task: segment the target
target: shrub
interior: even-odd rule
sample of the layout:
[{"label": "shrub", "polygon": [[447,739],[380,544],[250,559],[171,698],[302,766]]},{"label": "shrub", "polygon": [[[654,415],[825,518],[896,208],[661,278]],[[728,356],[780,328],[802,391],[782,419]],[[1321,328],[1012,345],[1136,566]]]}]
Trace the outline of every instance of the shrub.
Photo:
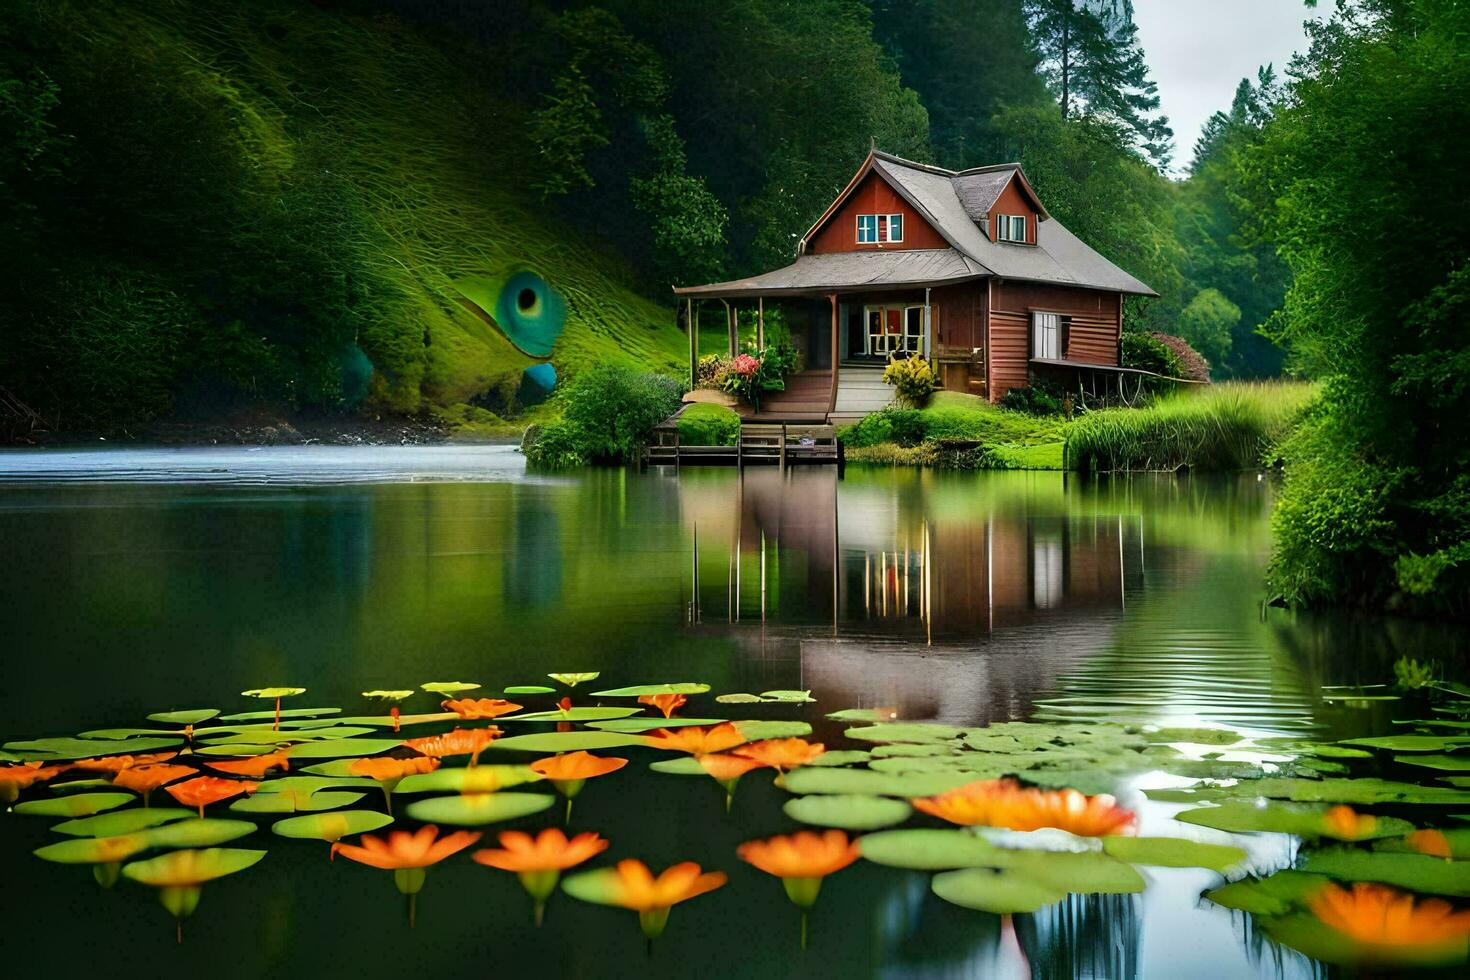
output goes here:
[{"label": "shrub", "polygon": [[563,412],[561,419],[544,427],[522,445],[529,463],[544,468],[561,468],[592,463],[623,462],[635,457],[655,426],[678,410],[684,388],[673,379],[654,373],[642,373],[622,365],[601,365],[570,378],[555,396]]},{"label": "shrub", "polygon": [[1001,408],[1039,416],[1062,414],[1063,410],[1063,400],[1043,386],[1035,384],[1025,387],[1009,389],[999,402]]},{"label": "shrub", "polygon": [[902,361],[891,357],[882,375],[884,383],[894,386],[897,398],[901,403],[915,407],[922,405],[935,389],[934,375],[928,362],[918,354],[914,354]]},{"label": "shrub", "polygon": [[1184,367],[1171,348],[1162,343],[1155,335],[1146,333],[1125,333],[1122,338],[1121,349],[1121,360],[1122,366],[1144,370],[1170,377],[1183,377]]},{"label": "shrub", "polygon": [[1183,338],[1156,332],[1151,334],[1151,338],[1169,350],[1177,367],[1177,372],[1171,376],[1192,380],[1206,382],[1210,381],[1210,369],[1209,362]]},{"label": "shrub", "polygon": [[928,426],[924,413],[916,409],[889,407],[866,416],[858,422],[839,431],[839,437],[845,446],[852,448],[869,447],[884,443],[895,443],[902,446],[913,446],[927,438]]},{"label": "shrub", "polygon": [[677,424],[681,442],[688,445],[709,446],[732,446],[737,442],[741,425],[739,415],[731,409],[720,405],[698,403],[687,406],[678,417]]},{"label": "shrub", "polygon": [[696,373],[696,387],[703,389],[722,389],[724,385],[724,378],[729,368],[729,358],[716,354],[705,354],[698,359]]},{"label": "shrub", "polygon": [[720,387],[736,395],[758,409],[761,395],[766,391],[784,391],[784,376],[793,369],[797,358],[795,348],[787,343],[777,343],[762,349],[751,346],[729,361],[720,377]]}]

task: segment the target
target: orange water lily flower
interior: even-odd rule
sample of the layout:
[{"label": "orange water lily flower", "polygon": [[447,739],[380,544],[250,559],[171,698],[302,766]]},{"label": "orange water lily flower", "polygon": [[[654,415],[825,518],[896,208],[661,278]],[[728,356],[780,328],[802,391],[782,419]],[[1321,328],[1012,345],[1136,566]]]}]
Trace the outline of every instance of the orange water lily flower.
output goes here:
[{"label": "orange water lily flower", "polygon": [[522,709],[522,705],[516,704],[507,700],[487,698],[447,700],[441,702],[441,709],[455,713],[461,720],[487,720]]},{"label": "orange water lily flower", "polygon": [[786,738],[764,740],[747,744],[733,750],[733,754],[756,760],[784,772],[807,764],[825,752],[825,746],[820,743],[810,743],[800,738]]},{"label": "orange water lily flower", "polygon": [[1342,840],[1359,840],[1371,835],[1376,827],[1376,817],[1366,814],[1359,814],[1347,805],[1339,805],[1331,808],[1323,814],[1323,833]]},{"label": "orange water lily flower", "polygon": [[201,818],[204,814],[204,807],[242,793],[247,794],[254,793],[259,786],[258,782],[234,780],[210,776],[200,776],[186,781],[165,786],[165,791],[181,804],[192,807],[197,807]]},{"label": "orange water lily flower", "polygon": [[1419,853],[1430,856],[1450,859],[1454,856],[1452,847],[1447,837],[1442,831],[1435,829],[1420,829],[1412,832],[1405,837],[1405,843]]},{"label": "orange water lily flower", "polygon": [[585,751],[577,751],[542,759],[530,764],[530,768],[553,782],[579,781],[612,773],[624,767],[628,760],[614,757],[599,757]]},{"label": "orange water lily flower", "polygon": [[660,711],[666,719],[671,717],[676,710],[687,703],[687,697],[682,694],[659,694],[655,695],[644,695],[637,698],[639,703],[649,705]]},{"label": "orange water lily flower", "polygon": [[188,766],[160,763],[151,765],[133,766],[119,771],[112,779],[113,785],[137,792],[144,798],[145,804],[152,791],[170,782],[196,775],[198,771]]},{"label": "orange water lily flower", "polygon": [[1058,828],[1080,836],[1107,836],[1134,833],[1136,816],[1132,811],[1119,807],[1113,797],[1105,794],[1087,796],[1073,789],[1051,790],[1024,788],[1011,778],[972,782],[936,796],[911,800],[915,808],[955,824],[994,826],[1020,831],[1031,831],[1043,828]]},{"label": "orange water lily flower", "polygon": [[1361,943],[1394,947],[1420,947],[1465,942],[1470,936],[1470,911],[1456,912],[1447,902],[1433,898],[1415,900],[1415,896],[1380,884],[1358,882],[1349,889],[1329,882],[1307,900],[1308,908],[1323,924]]},{"label": "orange water lily flower", "polygon": [[615,866],[616,880],[611,897],[613,904],[640,912],[665,910],[675,905],[722,887],[727,882],[727,876],[720,871],[703,872],[699,865],[693,862],[684,862],[671,866],[655,877],[645,863],[635,859],[624,859]]},{"label": "orange water lily flower", "polygon": [[361,758],[353,761],[348,768],[351,775],[369,778],[378,781],[399,780],[410,775],[432,772],[441,766],[441,759],[420,756],[406,759],[387,757]]},{"label": "orange water lily flower", "polygon": [[[771,875],[781,878],[789,899],[804,911],[815,903],[824,878],[852,864],[860,857],[858,846],[844,831],[834,829],[823,832],[807,831],[743,843],[737,849],[737,855],[746,862]],[[803,912],[802,943],[805,948],[806,931],[805,912]]]},{"label": "orange water lily flower", "polygon": [[290,770],[288,750],[274,752],[239,760],[206,763],[210,768],[235,775],[248,776],[259,778],[276,769]]},{"label": "orange water lily flower", "polygon": [[500,849],[481,849],[471,856],[479,864],[514,872],[562,871],[582,863],[602,852],[609,846],[609,841],[592,832],[581,833],[569,838],[559,828],[546,828],[534,837],[522,831],[506,831],[499,834]]},{"label": "orange water lily flower", "polygon": [[494,725],[479,729],[458,729],[439,735],[407,740],[403,744],[426,756],[440,758],[466,754],[470,756],[470,765],[474,766],[478,761],[480,753],[496,738],[504,733]]},{"label": "orange water lily flower", "polygon": [[65,771],[67,766],[45,766],[40,761],[0,766],[0,802],[9,803],[17,799],[20,791],[28,788],[36,782],[44,782]]},{"label": "orange water lily flower", "polygon": [[401,870],[426,868],[478,842],[482,836],[481,832],[455,831],[440,837],[437,826],[427,824],[416,831],[392,831],[384,838],[368,834],[361,835],[359,845],[334,843],[331,850],[333,857],[339,853],[350,860],[384,870]]},{"label": "orange water lily flower", "polygon": [[112,756],[79,760],[70,764],[71,768],[84,771],[103,772],[118,772],[138,766],[152,765],[168,761],[176,756],[177,752],[160,752],[149,754]]},{"label": "orange water lily flower", "polygon": [[655,748],[684,752],[697,757],[722,752],[742,744],[747,741],[733,723],[725,722],[718,725],[705,727],[689,726],[670,729],[660,729],[644,737],[644,745]]}]

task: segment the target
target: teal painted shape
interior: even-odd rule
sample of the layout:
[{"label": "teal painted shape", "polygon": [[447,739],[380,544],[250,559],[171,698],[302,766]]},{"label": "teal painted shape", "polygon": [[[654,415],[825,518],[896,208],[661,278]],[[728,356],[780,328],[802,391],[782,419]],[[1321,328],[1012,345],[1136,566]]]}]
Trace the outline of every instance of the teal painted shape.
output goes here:
[{"label": "teal painted shape", "polygon": [[502,288],[495,310],[495,320],[514,345],[531,357],[548,357],[566,325],[566,305],[562,297],[534,272],[522,271],[511,276]]}]

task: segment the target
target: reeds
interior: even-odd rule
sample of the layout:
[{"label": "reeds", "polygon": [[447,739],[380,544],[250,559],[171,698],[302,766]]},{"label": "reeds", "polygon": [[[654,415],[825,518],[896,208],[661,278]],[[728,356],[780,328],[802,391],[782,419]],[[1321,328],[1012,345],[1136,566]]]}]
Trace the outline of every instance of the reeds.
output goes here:
[{"label": "reeds", "polygon": [[1270,448],[1287,433],[1316,390],[1314,385],[1298,382],[1278,381],[1270,382],[1233,382],[1179,391],[1159,398],[1146,407],[1110,409],[1091,412],[1077,419],[1069,430],[1065,450],[1066,466],[1072,469],[1100,471],[1154,470],[1171,471],[1182,469],[1223,471],[1240,470],[1267,465]]}]

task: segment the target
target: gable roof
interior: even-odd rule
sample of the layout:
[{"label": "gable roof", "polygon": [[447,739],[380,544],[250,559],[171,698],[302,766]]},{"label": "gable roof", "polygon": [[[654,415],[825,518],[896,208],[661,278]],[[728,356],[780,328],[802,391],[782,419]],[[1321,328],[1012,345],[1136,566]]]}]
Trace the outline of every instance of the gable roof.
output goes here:
[{"label": "gable roof", "polygon": [[[802,238],[797,254],[803,255],[809,241],[868,173],[876,173],[924,217],[953,248],[991,274],[1004,278],[1154,296],[1158,293],[1087,246],[1045,210],[1017,163],[955,171],[911,161],[874,149],[842,193]],[[980,225],[1002,192],[1013,180],[1039,212],[1037,243],[1033,247],[992,242]]]},{"label": "gable roof", "polygon": [[954,248],[881,251],[826,252],[802,254],[790,265],[748,278],[704,285],[675,288],[677,295],[711,298],[732,298],[763,295],[816,296],[842,289],[878,290],[943,285],[988,277],[990,272]]}]

